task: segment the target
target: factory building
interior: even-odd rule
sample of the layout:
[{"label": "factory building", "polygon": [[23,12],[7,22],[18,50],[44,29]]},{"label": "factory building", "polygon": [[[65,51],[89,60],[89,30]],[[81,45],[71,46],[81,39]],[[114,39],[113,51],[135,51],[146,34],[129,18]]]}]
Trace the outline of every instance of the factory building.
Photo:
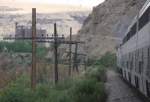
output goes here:
[{"label": "factory building", "polygon": [[[32,27],[30,26],[17,25],[19,24],[17,22],[15,25],[15,38],[23,38],[32,37]],[[47,36],[46,31],[45,29],[41,29],[37,28],[36,33],[37,38],[38,37],[43,37],[41,36],[46,37]]]}]

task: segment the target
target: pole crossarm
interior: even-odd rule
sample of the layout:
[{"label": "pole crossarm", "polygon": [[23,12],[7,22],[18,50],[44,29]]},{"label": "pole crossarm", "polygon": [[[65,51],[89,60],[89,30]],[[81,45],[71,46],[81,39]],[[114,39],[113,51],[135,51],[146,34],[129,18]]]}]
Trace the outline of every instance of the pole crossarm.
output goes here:
[{"label": "pole crossarm", "polygon": [[[5,40],[31,40],[34,38],[30,37],[16,37],[18,38],[14,37],[6,37],[2,39]],[[55,38],[53,37],[35,37],[34,39],[39,40],[51,40]],[[61,40],[59,39],[66,39],[63,37],[58,37],[57,39]]]},{"label": "pole crossarm", "polygon": [[[76,55],[87,56],[87,54],[80,53],[76,53],[78,54]],[[75,52],[70,52],[73,54],[75,54]],[[71,53],[67,51],[66,51],[66,53]]]},{"label": "pole crossarm", "polygon": [[[83,63],[76,63],[79,65],[86,65]],[[69,65],[71,63],[62,63],[65,65]]]},{"label": "pole crossarm", "polygon": [[[86,42],[80,41],[68,41],[62,40],[58,40],[57,43],[60,44],[75,44],[79,43],[84,44]],[[55,43],[55,41],[46,41],[42,40],[44,41],[38,41],[36,42],[47,43]]]},{"label": "pole crossarm", "polygon": [[[45,43],[55,43],[55,41],[52,41],[56,38],[54,37],[36,37],[33,39],[37,41],[35,42],[37,42],[40,43],[38,42]],[[79,43],[83,44],[86,42],[80,41],[67,41],[63,40],[66,38],[62,37],[56,37],[58,45],[59,44],[75,44]],[[2,39],[5,40],[32,40],[33,38],[32,37],[28,37],[22,38],[23,37],[18,38],[14,37],[6,37]]]}]

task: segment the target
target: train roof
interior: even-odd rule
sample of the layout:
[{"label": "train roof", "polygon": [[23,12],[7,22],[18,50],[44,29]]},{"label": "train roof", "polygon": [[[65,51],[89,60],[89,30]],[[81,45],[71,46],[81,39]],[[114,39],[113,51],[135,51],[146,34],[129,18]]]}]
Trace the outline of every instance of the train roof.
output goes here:
[{"label": "train roof", "polygon": [[142,8],[139,12],[134,18],[132,22],[127,29],[127,31],[126,31],[124,36],[123,39],[126,37],[132,26],[136,23],[137,19],[141,17],[148,8],[150,5],[150,0],[147,0]]},{"label": "train roof", "polygon": [[139,17],[141,17],[146,10],[147,10],[150,5],[150,0],[147,0],[143,7],[142,8],[139,13]]},{"label": "train roof", "polygon": [[138,15],[136,15],[132,21],[132,22],[128,27],[126,32],[125,33],[124,37],[122,38],[126,37],[126,36],[130,30],[132,26],[136,23]]}]

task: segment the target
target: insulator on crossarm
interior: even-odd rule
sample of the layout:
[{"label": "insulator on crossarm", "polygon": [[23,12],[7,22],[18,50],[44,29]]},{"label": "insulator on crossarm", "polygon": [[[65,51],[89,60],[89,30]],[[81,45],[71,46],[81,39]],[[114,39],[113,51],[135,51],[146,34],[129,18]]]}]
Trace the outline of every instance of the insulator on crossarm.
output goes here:
[{"label": "insulator on crossarm", "polygon": [[44,37],[44,34],[42,34],[42,37]]}]

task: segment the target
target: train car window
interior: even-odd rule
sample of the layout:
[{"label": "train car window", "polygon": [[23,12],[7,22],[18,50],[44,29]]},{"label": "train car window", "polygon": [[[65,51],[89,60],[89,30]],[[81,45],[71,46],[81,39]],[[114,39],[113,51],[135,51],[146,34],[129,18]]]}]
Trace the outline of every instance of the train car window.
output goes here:
[{"label": "train car window", "polygon": [[134,65],[134,70],[136,67],[136,53],[134,51],[134,63],[133,61]]},{"label": "train car window", "polygon": [[[150,20],[150,6],[139,19],[139,22],[138,27],[139,25],[138,29],[141,30]],[[135,23],[131,28],[130,30],[124,38],[123,40],[123,44],[127,42],[131,37],[135,35],[137,30],[136,31],[137,25],[137,23]]]},{"label": "train car window", "polygon": [[144,49],[143,48],[141,49],[142,53],[141,52],[142,56],[141,55],[142,58],[141,64],[141,68],[140,72],[142,73],[144,68]]},{"label": "train car window", "polygon": [[129,82],[131,83],[131,73],[128,73]]},{"label": "train car window", "polygon": [[147,61],[146,59],[147,63],[146,67],[147,66],[146,70],[148,68],[149,64],[148,65],[149,59],[149,48],[147,48]]},{"label": "train car window", "polygon": [[124,60],[124,68],[126,68],[126,62]]},{"label": "train car window", "polygon": [[126,65],[127,69],[129,68],[129,64],[127,60],[127,67]]},{"label": "train car window", "polygon": [[139,88],[139,79],[136,75],[135,77],[135,84],[136,88]]},{"label": "train car window", "polygon": [[149,21],[149,19],[150,7],[149,7],[140,18],[139,21],[139,30],[141,30]]},{"label": "train car window", "polygon": [[123,43],[127,42],[130,38],[136,34],[136,29],[137,23],[135,23],[131,28],[129,32],[128,32],[126,36],[123,40]]},{"label": "train car window", "polygon": [[139,66],[138,65],[138,50],[136,50],[135,55],[135,69],[136,73]]},{"label": "train car window", "polygon": [[141,61],[139,61],[139,73],[141,74],[143,70],[143,62]]},{"label": "train car window", "polygon": [[124,71],[125,77],[126,80],[126,71]]},{"label": "train car window", "polygon": [[148,52],[147,65],[147,73],[146,73],[149,78],[150,75],[150,70],[149,72],[150,68],[150,48],[148,48]]},{"label": "train car window", "polygon": [[133,59],[130,63],[130,68],[132,71],[133,67]]},{"label": "train car window", "polygon": [[136,34],[136,29],[137,23],[135,23],[131,29],[130,33],[131,31],[131,37],[130,38]]},{"label": "train car window", "polygon": [[135,70],[135,61],[137,60],[135,58],[136,56],[134,51],[133,56],[133,67]]},{"label": "train car window", "polygon": [[138,49],[137,53],[138,53],[137,57],[139,58],[140,54],[140,49]]},{"label": "train car window", "polygon": [[123,71],[124,70],[120,69],[120,74],[123,75]]},{"label": "train car window", "polygon": [[122,58],[122,68],[124,68],[124,62]]},{"label": "train car window", "polygon": [[133,53],[131,53],[130,60],[131,60],[130,63],[130,70],[134,69],[133,68]]},{"label": "train car window", "polygon": [[126,35],[123,39],[123,45],[126,41]]},{"label": "train car window", "polygon": [[130,31],[127,35],[127,40],[125,41],[128,41],[130,37],[130,33],[131,33]]},{"label": "train car window", "polygon": [[143,56],[142,52],[143,54],[142,48],[141,50],[137,50],[136,53],[135,66],[135,71],[141,74],[143,72],[144,64]]},{"label": "train car window", "polygon": [[147,96],[150,97],[150,82],[146,81],[146,88]]}]

